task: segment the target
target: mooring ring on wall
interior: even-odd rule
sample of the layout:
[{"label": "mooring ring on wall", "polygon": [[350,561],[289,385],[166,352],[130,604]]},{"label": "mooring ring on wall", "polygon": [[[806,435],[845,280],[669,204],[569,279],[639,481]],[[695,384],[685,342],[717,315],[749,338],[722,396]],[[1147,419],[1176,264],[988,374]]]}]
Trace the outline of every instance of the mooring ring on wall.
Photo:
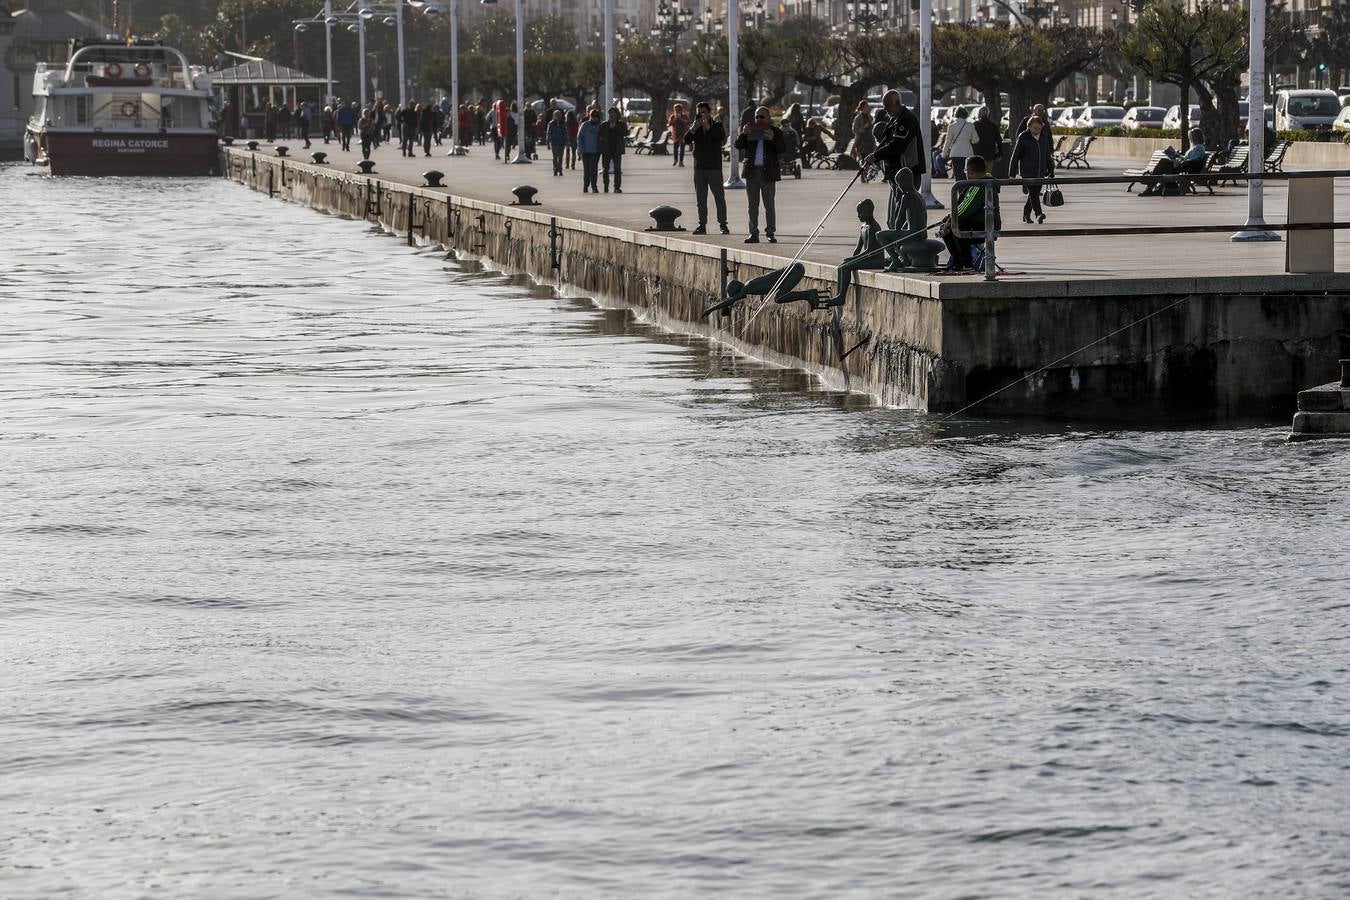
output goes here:
[{"label": "mooring ring on wall", "polygon": [[121,104],[120,109],[121,116],[127,118],[135,116],[138,108],[136,103],[131,101],[126,101]]}]

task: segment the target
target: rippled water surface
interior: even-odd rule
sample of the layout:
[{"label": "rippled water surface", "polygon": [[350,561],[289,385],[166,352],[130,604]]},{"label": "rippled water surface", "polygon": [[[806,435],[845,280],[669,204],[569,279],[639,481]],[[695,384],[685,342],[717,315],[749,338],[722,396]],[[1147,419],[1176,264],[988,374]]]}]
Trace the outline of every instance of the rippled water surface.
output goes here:
[{"label": "rippled water surface", "polygon": [[0,292],[0,891],[5,898],[90,897],[936,897],[1340,897],[1350,894],[1350,616],[1347,444],[1285,445],[1283,428],[1146,432],[937,418],[873,407],[695,340],[663,334],[616,312],[216,181],[50,180],[0,168],[4,229]]}]

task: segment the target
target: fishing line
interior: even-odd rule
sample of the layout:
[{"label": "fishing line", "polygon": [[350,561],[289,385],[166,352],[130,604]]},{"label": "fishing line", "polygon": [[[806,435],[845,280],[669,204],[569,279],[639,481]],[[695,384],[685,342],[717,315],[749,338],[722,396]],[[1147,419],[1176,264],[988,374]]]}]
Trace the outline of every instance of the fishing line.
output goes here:
[{"label": "fishing line", "polygon": [[1017,380],[986,395],[942,418],[939,422],[945,422],[963,413],[997,395],[1065,362],[1079,353],[1134,327],[1153,317],[1169,311],[1190,299],[1190,294],[1161,309],[1155,311],[1083,346]]},{"label": "fishing line", "polygon": [[798,262],[800,258],[823,230],[826,221],[853,186],[864,173],[864,169],[859,169],[839,196],[829,208],[811,233],[790,261],[787,266],[783,267],[779,277],[771,289],[746,321],[746,328],[750,325],[761,311],[769,304],[787,276],[789,269]]}]

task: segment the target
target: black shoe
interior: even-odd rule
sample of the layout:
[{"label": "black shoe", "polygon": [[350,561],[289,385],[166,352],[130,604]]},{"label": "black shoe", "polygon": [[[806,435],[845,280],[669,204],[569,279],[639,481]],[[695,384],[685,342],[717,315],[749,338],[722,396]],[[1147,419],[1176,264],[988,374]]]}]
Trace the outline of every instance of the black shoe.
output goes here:
[{"label": "black shoe", "polygon": [[726,235],[731,234],[729,227],[725,224],[720,224],[720,230],[721,234]]},{"label": "black shoe", "polygon": [[1046,216],[1043,214],[1038,214],[1037,220],[1037,224],[1044,224],[1046,220]]},{"label": "black shoe", "polygon": [[1024,212],[1022,219],[1024,223],[1029,224],[1033,223],[1031,218],[1030,213]]},{"label": "black shoe", "polygon": [[777,243],[776,237],[772,234],[766,234],[767,241],[770,243]]},{"label": "black shoe", "polygon": [[700,224],[692,230],[691,234],[696,235],[705,235],[707,232],[705,226]]},{"label": "black shoe", "polygon": [[751,244],[755,244],[759,243],[759,237],[752,234],[744,240],[744,243]]},{"label": "black shoe", "polygon": [[617,193],[622,193],[622,189],[617,187],[616,187],[614,192]]}]

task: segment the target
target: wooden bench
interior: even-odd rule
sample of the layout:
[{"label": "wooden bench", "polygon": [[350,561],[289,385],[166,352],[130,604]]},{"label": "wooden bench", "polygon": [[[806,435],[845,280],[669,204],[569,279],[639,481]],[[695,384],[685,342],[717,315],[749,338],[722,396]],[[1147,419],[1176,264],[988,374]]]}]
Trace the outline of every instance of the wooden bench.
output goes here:
[{"label": "wooden bench", "polygon": [[[1250,147],[1245,144],[1239,144],[1210,170],[1221,175],[1246,174],[1248,170],[1249,153]],[[1235,185],[1239,182],[1234,179],[1219,178],[1217,182],[1221,187],[1227,180]]]},{"label": "wooden bench", "polygon": [[1145,166],[1138,168],[1124,170],[1122,175],[1134,178],[1127,186],[1127,192],[1131,192],[1135,184],[1141,181],[1151,184],[1153,181],[1145,180],[1154,174],[1160,161],[1167,158],[1165,150],[1158,150],[1153,153]]},{"label": "wooden bench", "polygon": [[670,137],[670,133],[668,129],[662,131],[656,138],[643,142],[638,143],[635,149],[635,153],[640,154],[645,151],[649,154],[654,155],[665,155],[667,152],[667,147]]},{"label": "wooden bench", "polygon": [[1092,144],[1095,140],[1095,136],[1080,136],[1068,151],[1060,155],[1056,161],[1056,167],[1060,168],[1077,167],[1092,168],[1087,159],[1087,154]]},{"label": "wooden bench", "polygon": [[650,127],[645,126],[639,130],[630,131],[626,138],[625,143],[628,148],[635,148],[644,145],[650,140],[651,134]]},{"label": "wooden bench", "polygon": [[1264,161],[1264,171],[1268,173],[1282,173],[1284,159],[1293,142],[1286,140],[1276,141],[1275,146],[1270,150]]},{"label": "wooden bench", "polygon": [[[1182,194],[1191,193],[1198,193],[1195,181],[1185,176],[1215,171],[1216,162],[1224,156],[1221,151],[1208,152],[1199,171],[1183,172],[1175,169],[1165,174],[1179,176],[1169,180],[1156,174],[1162,161],[1170,159],[1169,154],[1164,150],[1157,150],[1152,155],[1145,167],[1125,170],[1122,174],[1134,178],[1126,188],[1129,193],[1136,183],[1144,183],[1150,187],[1158,186],[1160,182],[1165,186],[1170,183],[1178,186]],[[1203,184],[1211,195],[1215,192],[1206,179]]]}]

